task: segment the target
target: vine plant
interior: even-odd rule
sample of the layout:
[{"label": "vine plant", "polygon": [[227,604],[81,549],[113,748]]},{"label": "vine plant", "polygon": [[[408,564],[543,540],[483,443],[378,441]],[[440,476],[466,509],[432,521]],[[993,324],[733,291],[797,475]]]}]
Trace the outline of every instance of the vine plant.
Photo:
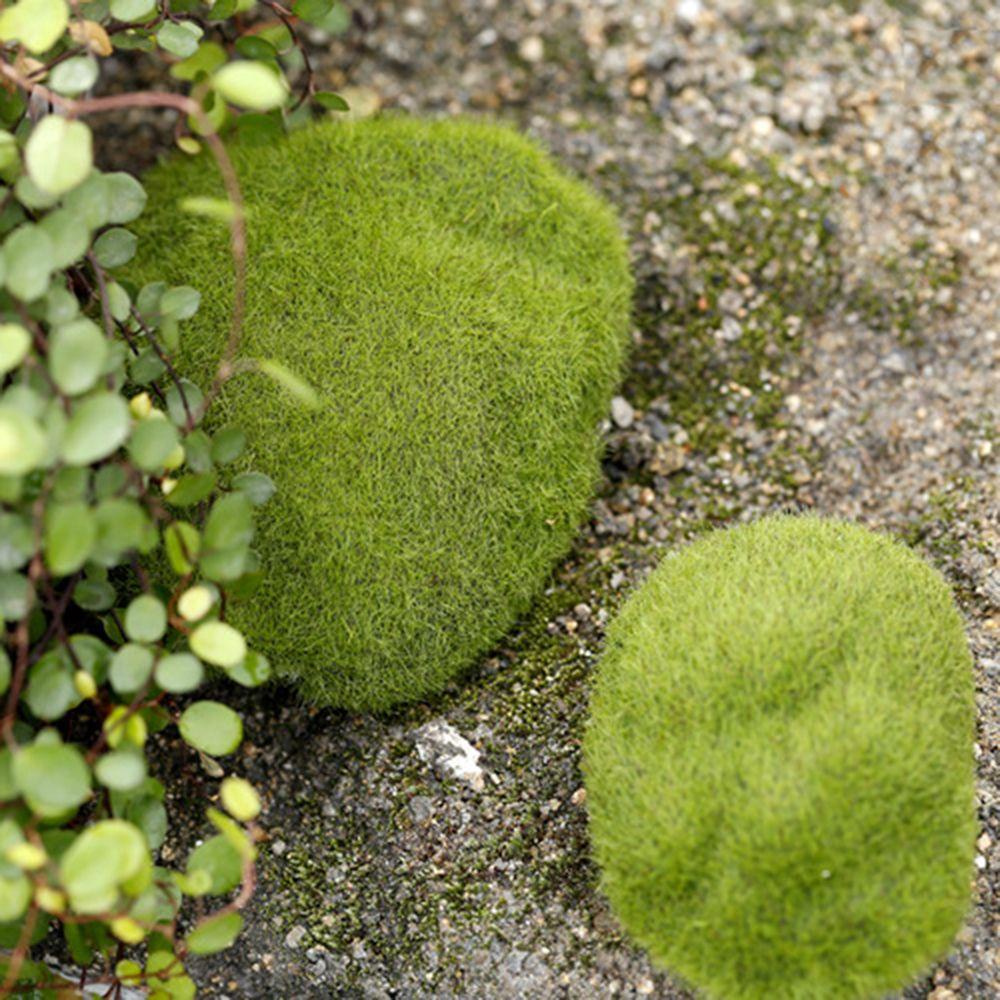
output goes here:
[{"label": "vine plant", "polygon": [[[154,998],[190,998],[196,988],[185,967],[188,956],[224,950],[237,938],[254,885],[260,799],[252,786],[218,762],[240,746],[243,721],[230,706],[194,694],[212,671],[248,687],[268,679],[269,665],[225,619],[226,598],[252,591],[262,572],[252,548],[254,507],[269,500],[275,485],[259,472],[228,472],[247,444],[239,426],[204,428],[205,412],[225,381],[252,364],[309,403],[310,389],[272,360],[236,361],[243,315],[245,234],[239,185],[219,135],[234,127],[245,141],[268,141],[315,105],[344,110],[340,97],[319,91],[299,32],[303,21],[332,32],[347,25],[343,7],[331,0],[213,0],[0,0],[0,503],[0,944],[0,996],[66,990],[67,982],[32,957],[32,947],[59,934],[80,972],[76,988],[106,983],[106,997],[143,984]],[[154,282],[136,289],[118,271],[135,254],[136,237],[125,227],[142,212],[147,195],[135,176],[96,168],[93,117],[160,107],[176,113],[175,141],[185,153],[214,155],[229,198],[192,198],[177,209],[205,214],[230,227],[236,290],[231,324],[215,381],[199,388],[175,369],[170,356],[201,299],[195,287]],[[166,787],[150,773],[146,751],[175,727],[192,761],[221,783],[207,817],[213,832],[175,871],[157,863],[167,830]],[[112,56],[120,76],[129,49],[170,64],[163,90],[104,93]]]}]

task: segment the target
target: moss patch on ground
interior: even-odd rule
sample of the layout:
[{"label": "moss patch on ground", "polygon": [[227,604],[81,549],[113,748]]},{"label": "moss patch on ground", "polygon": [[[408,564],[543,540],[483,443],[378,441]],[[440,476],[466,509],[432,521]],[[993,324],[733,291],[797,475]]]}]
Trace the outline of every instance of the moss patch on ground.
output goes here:
[{"label": "moss patch on ground", "polygon": [[748,414],[761,423],[774,416],[783,400],[778,376],[813,321],[829,308],[840,278],[832,213],[832,192],[813,181],[789,178],[776,163],[765,161],[750,167],[692,158],[676,166],[680,179],[665,199],[646,202],[643,226],[659,231],[664,267],[641,277],[637,308],[642,337],[627,385],[640,404],[662,394],[669,399],[674,418],[686,428],[696,447],[711,448],[724,438],[726,419]]}]

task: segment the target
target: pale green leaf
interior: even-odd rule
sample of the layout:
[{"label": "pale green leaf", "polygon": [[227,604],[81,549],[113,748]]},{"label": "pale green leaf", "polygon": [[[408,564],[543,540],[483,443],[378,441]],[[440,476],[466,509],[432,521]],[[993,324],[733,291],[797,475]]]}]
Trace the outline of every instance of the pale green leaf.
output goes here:
[{"label": "pale green leaf", "polygon": [[17,751],[13,756],[12,775],[17,788],[35,813],[44,817],[54,816],[74,810],[90,796],[90,772],[81,753],[73,746],[60,743],[41,744],[36,743]]},{"label": "pale green leaf", "polygon": [[46,564],[54,576],[66,576],[81,568],[91,553],[97,534],[97,525],[93,511],[84,501],[49,504],[45,511],[43,541]]},{"label": "pale green leaf", "polygon": [[49,343],[49,368],[56,385],[68,395],[78,395],[92,388],[103,371],[108,355],[108,341],[104,334],[92,320],[81,318],[58,327],[51,333]]},{"label": "pale green leaf", "polygon": [[141,183],[133,176],[124,172],[116,172],[103,175],[109,201],[109,211],[108,222],[120,225],[130,222],[142,214],[147,200],[147,194]]},{"label": "pale green leaf", "polygon": [[178,694],[193,691],[203,682],[204,670],[200,661],[189,653],[180,652],[166,656],[157,663],[155,670],[155,682],[163,690]]},{"label": "pale green leaf", "polygon": [[69,96],[76,96],[90,89],[97,80],[99,71],[96,59],[89,55],[75,57],[59,63],[54,67],[49,76],[49,84],[52,89],[61,94]]},{"label": "pale green leaf", "polygon": [[45,294],[48,289],[51,273],[55,266],[55,254],[51,239],[40,226],[28,223],[21,226],[6,238],[3,247],[4,271],[4,283],[11,294],[25,302],[31,302]]},{"label": "pale green leaf", "polygon": [[90,173],[93,163],[92,136],[90,129],[84,122],[67,119],[55,114],[50,114],[41,120],[32,131],[25,148],[25,162],[29,177],[41,190],[52,195],[62,195],[79,185]]},{"label": "pale green leaf", "polygon": [[131,823],[120,819],[101,820],[82,832],[62,857],[60,865],[60,879],[75,910],[81,913],[99,913],[112,907],[121,885],[139,874],[148,863],[147,845],[141,831]]},{"label": "pale green leaf", "polygon": [[235,940],[243,927],[243,918],[239,913],[229,912],[208,918],[199,923],[185,940],[188,948],[193,954],[211,954],[228,948]]},{"label": "pale green leaf", "polygon": [[4,375],[15,368],[22,362],[31,346],[31,335],[22,325],[15,323],[0,323],[0,375]]},{"label": "pale green leaf", "polygon": [[14,409],[9,406],[0,406],[0,475],[22,475],[30,471],[44,460],[46,453],[46,438],[37,421],[19,410]]},{"label": "pale green leaf", "polygon": [[147,773],[145,758],[140,752],[128,749],[121,749],[106,754],[99,758],[95,766],[95,775],[102,785],[117,791],[129,791],[138,787],[145,780]]},{"label": "pale green leaf", "polygon": [[167,621],[167,611],[162,601],[150,594],[144,594],[135,598],[126,609],[124,620],[124,629],[127,637],[136,642],[154,643],[161,639],[166,629]]},{"label": "pale green leaf", "polygon": [[185,742],[199,750],[214,756],[226,755],[236,750],[242,740],[243,732],[242,721],[239,715],[227,706],[211,700],[204,700],[192,703],[182,714],[179,721],[180,732]]},{"label": "pale green leaf", "polygon": [[154,665],[153,652],[144,646],[133,643],[126,643],[117,650],[112,658],[109,673],[109,680],[113,689],[120,694],[130,695],[142,688],[151,677]]},{"label": "pale green leaf", "polygon": [[243,635],[229,624],[214,620],[200,625],[192,631],[189,640],[192,651],[201,659],[215,666],[226,668],[234,667],[241,662],[246,654],[246,644]]},{"label": "pale green leaf", "polygon": [[267,111],[280,107],[286,102],[289,92],[285,79],[263,63],[248,61],[238,61],[229,63],[214,73],[213,82],[219,94],[227,101],[240,107],[256,111]]},{"label": "pale green leaf", "polygon": [[129,435],[130,417],[127,405],[121,397],[111,392],[101,392],[82,401],[75,409],[68,422],[61,446],[61,456],[69,465],[90,465],[116,451]]},{"label": "pale green leaf", "polygon": [[19,41],[33,54],[43,54],[56,43],[66,29],[69,19],[69,8],[64,0],[22,0],[0,13],[0,41]]},{"label": "pale green leaf", "polygon": [[94,255],[100,265],[105,268],[114,268],[128,263],[135,255],[137,244],[137,236],[128,230],[120,227],[116,227],[107,230],[100,235],[95,242],[93,248]]}]

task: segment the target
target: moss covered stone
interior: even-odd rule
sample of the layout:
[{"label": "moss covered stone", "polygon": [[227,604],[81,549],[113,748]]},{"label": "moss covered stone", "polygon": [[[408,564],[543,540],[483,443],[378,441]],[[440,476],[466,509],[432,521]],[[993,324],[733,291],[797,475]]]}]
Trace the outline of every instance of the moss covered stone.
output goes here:
[{"label": "moss covered stone", "polygon": [[973,774],[974,706],[971,665],[960,618],[941,576],[901,544],[856,526],[810,517],[780,517],[709,535],[661,564],[616,620],[600,667],[584,749],[593,848],[608,898],[624,926],[657,960],[715,998],[875,998],[901,986],[946,952],[969,906],[975,831]]},{"label": "moss covered stone", "polygon": [[[612,212],[580,183],[562,173],[535,145],[510,130],[486,124],[387,119],[311,127],[274,146],[238,146],[231,151],[248,202],[249,278],[243,357],[276,359],[312,382],[322,396],[319,412],[304,410],[264,376],[249,373],[230,381],[212,415],[213,423],[239,422],[251,442],[246,464],[271,475],[280,493],[261,513],[259,544],[265,583],[253,598],[231,606],[230,615],[283,674],[297,677],[309,698],[354,709],[378,709],[435,692],[494,643],[526,608],[583,517],[598,473],[599,440],[595,429],[620,375],[629,321],[631,287],[626,248]],[[203,308],[182,336],[179,368],[206,383],[222,351],[233,296],[225,227],[176,210],[178,198],[222,193],[209,159],[168,161],[147,178],[150,204],[141,245],[151,249],[134,272],[200,285]]]}]

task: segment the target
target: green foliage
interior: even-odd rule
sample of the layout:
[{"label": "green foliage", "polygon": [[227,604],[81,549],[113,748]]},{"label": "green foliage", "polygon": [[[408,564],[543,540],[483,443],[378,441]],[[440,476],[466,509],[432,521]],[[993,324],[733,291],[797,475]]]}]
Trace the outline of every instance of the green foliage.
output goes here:
[{"label": "green foliage", "polygon": [[[270,364],[228,382],[214,419],[234,421],[247,431],[248,449],[236,468],[251,462],[280,484],[281,492],[260,514],[259,552],[267,573],[253,599],[233,602],[229,617],[315,700],[360,709],[380,708],[435,692],[499,638],[530,602],[582,519],[597,475],[597,427],[619,375],[628,324],[631,285],[625,245],[611,212],[528,141],[503,128],[468,122],[436,123],[389,118],[349,125],[333,124],[296,132],[285,145],[243,146],[231,151],[248,200],[250,261],[244,367],[260,356],[308,376],[320,400],[314,413],[294,405],[296,390]],[[203,307],[184,337],[179,354],[185,368],[202,378],[217,362],[233,291],[224,230],[215,220],[179,214],[172,207],[215,184],[208,161],[171,161],[147,178],[154,208],[143,221],[145,247],[131,273],[143,280],[156,270],[172,282],[191,272],[202,274]],[[253,498],[251,479],[238,484]]]},{"label": "green foliage", "polygon": [[846,523],[803,517],[780,517],[713,534],[665,560],[614,623],[599,672],[584,750],[593,850],[603,872],[603,887],[624,927],[661,962],[713,997],[808,999],[880,996],[903,985],[947,950],[968,909],[975,828],[973,772],[974,708],[971,664],[959,615],[941,577],[901,544]]},{"label": "green foliage", "polygon": [[[116,996],[122,983],[147,986],[156,1000],[194,996],[185,956],[228,947],[243,926],[239,910],[250,897],[259,799],[247,783],[230,775],[221,784],[222,811],[205,814],[218,833],[184,872],[153,865],[167,830],[164,785],[150,776],[145,754],[162,730],[173,727],[190,746],[189,763],[222,778],[221,757],[237,750],[244,730],[238,713],[216,700],[191,700],[212,665],[246,687],[268,678],[269,664],[223,616],[227,597],[250,590],[261,574],[253,545],[253,511],[275,492],[269,478],[244,466],[227,491],[223,480],[248,443],[242,427],[225,424],[212,433],[200,427],[208,405],[231,368],[203,372],[203,388],[179,376],[169,359],[201,305],[192,270],[171,286],[154,273],[143,286],[115,278],[139,247],[133,224],[147,205],[146,190],[131,174],[99,172],[88,114],[162,106],[183,115],[177,143],[190,152],[209,145],[228,184],[223,196],[191,205],[226,221],[237,245],[242,223],[239,193],[217,132],[237,125],[242,107],[265,113],[271,135],[309,115],[308,97],[324,107],[309,70],[300,75],[295,109],[286,76],[308,65],[291,31],[243,40],[235,16],[254,5],[242,0],[7,0],[0,12],[0,188],[0,676],[0,948],[0,994],[63,991],[43,963],[30,961],[30,950],[57,925],[87,984]],[[109,59],[128,49],[169,56],[170,75],[150,93],[89,97]],[[314,0],[298,16],[322,28],[341,5]],[[242,883],[241,892],[214,910],[202,900],[193,914],[186,899],[228,894]],[[142,945],[143,963],[119,956],[124,948]],[[151,587],[152,566],[170,569]]]}]

